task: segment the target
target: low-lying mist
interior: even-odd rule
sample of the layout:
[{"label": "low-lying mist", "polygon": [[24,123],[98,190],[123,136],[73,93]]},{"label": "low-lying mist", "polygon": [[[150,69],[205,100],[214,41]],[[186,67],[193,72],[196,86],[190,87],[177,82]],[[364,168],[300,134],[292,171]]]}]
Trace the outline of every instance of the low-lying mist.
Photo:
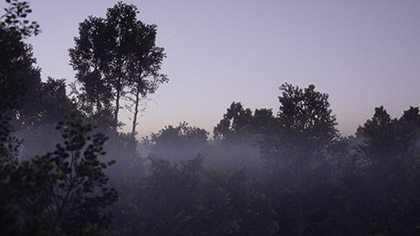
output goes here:
[{"label": "low-lying mist", "polygon": [[[103,191],[114,197],[112,187],[119,193],[108,209],[113,216],[105,227],[115,235],[300,235],[366,235],[373,232],[389,235],[397,234],[414,235],[417,229],[413,222],[418,222],[420,170],[420,113],[418,107],[411,107],[399,118],[391,118],[383,107],[376,108],[373,117],[360,126],[355,136],[341,137],[336,129],[336,121],[323,94],[314,91],[312,87],[304,91],[285,85],[280,110],[275,116],[271,109],[259,109],[252,111],[243,107],[241,103],[232,103],[213,131],[214,136],[210,138],[207,131],[198,127],[191,127],[185,121],[176,126],[167,126],[140,141],[133,139],[132,135],[117,132],[113,127],[97,125],[92,131],[68,120],[56,130],[57,123],[47,122],[20,129],[13,133],[19,140],[19,159],[31,163],[33,156],[38,156],[37,161],[56,155],[67,157],[66,152],[73,153],[73,143],[81,142],[80,156],[73,160],[88,160],[94,152],[102,166],[105,174],[98,186],[91,189],[91,194]],[[103,133],[107,140],[104,144],[96,143],[94,135],[80,140],[64,138],[73,135],[83,137],[85,131],[91,133]],[[76,165],[71,174],[81,173]],[[96,144],[97,148],[90,149],[87,144]],[[100,209],[99,214],[105,214],[108,210]],[[60,149],[57,144],[68,148]]]},{"label": "low-lying mist", "polygon": [[[76,79],[68,92],[65,80],[49,78],[43,82],[30,45],[24,40],[41,32],[37,22],[24,19],[32,12],[27,1],[6,0],[5,14],[0,17],[0,235],[46,235],[189,236],[268,236],[272,235],[321,236],[368,235],[373,236],[420,235],[420,107],[410,107],[400,117],[392,118],[383,106],[375,108],[373,116],[358,128],[354,136],[342,137],[337,129],[337,121],[328,101],[328,94],[317,91],[313,84],[303,89],[288,83],[280,85],[279,110],[264,108],[253,110],[246,108],[239,102],[233,102],[213,130],[213,137],[209,137],[209,132],[199,127],[191,127],[185,121],[176,126],[167,126],[140,141],[135,139],[142,102],[162,84],[168,82],[168,77],[160,72],[163,60],[166,56],[165,49],[156,45],[157,25],[146,24],[137,19],[138,10],[136,6],[119,2],[107,11],[106,18],[91,16],[79,24],[79,33],[74,39],[75,46],[69,49],[70,63],[74,70]],[[131,133],[120,133],[122,110],[131,114]]]}]

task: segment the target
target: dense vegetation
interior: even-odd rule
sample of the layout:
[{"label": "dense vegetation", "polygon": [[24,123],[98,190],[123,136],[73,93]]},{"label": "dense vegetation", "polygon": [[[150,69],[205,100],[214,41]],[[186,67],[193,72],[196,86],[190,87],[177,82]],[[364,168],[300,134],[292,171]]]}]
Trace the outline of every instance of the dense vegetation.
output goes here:
[{"label": "dense vegetation", "polygon": [[[253,111],[244,107],[240,102],[233,102],[213,131],[214,137],[210,139],[206,130],[182,122],[177,126],[167,126],[139,142],[134,139],[140,101],[169,79],[158,71],[165,56],[164,49],[155,45],[156,26],[145,24],[136,19],[137,11],[136,6],[120,3],[109,9],[106,18],[90,17],[79,25],[80,35],[75,38],[75,47],[69,50],[72,65],[76,72],[76,83],[72,85],[73,95],[69,97],[65,81],[51,78],[43,82],[29,46],[23,40],[40,32],[38,24],[25,19],[31,11],[28,3],[17,0],[6,0],[8,6],[0,24],[0,235],[300,235],[420,235],[420,112],[418,107],[409,107],[400,118],[391,118],[383,107],[375,108],[373,117],[360,126],[355,136],[342,137],[336,128],[336,119],[329,107],[328,95],[317,91],[314,85],[302,88],[286,83],[280,86],[279,112],[264,108]],[[122,101],[128,102],[133,112],[132,133],[124,134],[117,131],[121,124],[118,116]],[[142,156],[138,150],[141,145],[150,151],[150,156]]]}]

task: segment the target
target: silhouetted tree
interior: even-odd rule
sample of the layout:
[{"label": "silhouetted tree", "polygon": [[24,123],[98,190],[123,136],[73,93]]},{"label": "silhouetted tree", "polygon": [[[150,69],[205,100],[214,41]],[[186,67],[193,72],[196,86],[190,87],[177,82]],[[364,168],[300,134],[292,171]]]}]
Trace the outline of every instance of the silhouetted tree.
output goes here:
[{"label": "silhouetted tree", "polygon": [[105,154],[103,146],[107,138],[100,133],[92,135],[88,134],[92,131],[92,126],[79,118],[72,118],[64,122],[60,122],[57,128],[60,132],[64,141],[63,145],[58,143],[56,151],[22,162],[19,166],[18,171],[12,174],[12,181],[15,180],[15,188],[23,192],[17,199],[21,212],[21,217],[27,225],[39,225],[41,229],[45,230],[53,235],[63,233],[71,235],[81,235],[97,229],[96,227],[106,227],[110,219],[110,215],[103,209],[117,200],[118,195],[115,190],[107,186],[108,178],[102,171],[114,162],[104,163],[99,161],[98,157]]},{"label": "silhouetted tree", "polygon": [[271,130],[271,134],[267,136],[265,141],[261,146],[265,159],[269,160],[271,164],[284,168],[288,168],[292,166],[307,167],[315,167],[317,162],[327,156],[327,148],[334,139],[338,137],[338,132],[335,127],[336,123],[336,119],[331,113],[331,109],[329,108],[328,95],[315,91],[315,86],[311,85],[303,90],[286,83],[279,87],[283,94],[278,98],[281,104],[277,119],[276,127]]},{"label": "silhouetted tree", "polygon": [[223,115],[223,119],[216,126],[213,131],[215,139],[221,139],[225,140],[234,139],[236,138],[231,136],[239,136],[247,134],[251,122],[252,116],[252,111],[249,109],[244,109],[241,103],[237,103],[233,102],[227,110],[226,114]]},{"label": "silhouetted tree", "polygon": [[134,108],[133,131],[134,137],[137,116],[141,97],[154,92],[160,83],[167,82],[167,77],[159,73],[162,61],[165,56],[163,49],[155,46],[156,26],[145,24],[136,19],[137,9],[134,5],[129,5],[119,2],[112,8],[108,8],[107,18],[90,17],[80,24],[79,31],[80,36],[75,38],[76,48],[69,49],[71,60],[71,64],[77,72],[77,81],[82,84],[82,92],[79,97],[86,106],[85,110],[90,113],[94,112],[93,107],[96,107],[96,113],[101,113],[105,111],[112,111],[113,126],[117,126],[121,100],[126,93],[134,94],[133,103]]},{"label": "silhouetted tree", "polygon": [[214,135],[214,139],[224,142],[232,144],[243,144],[252,145],[259,141],[261,135],[267,131],[268,131],[275,121],[271,109],[256,109],[253,113],[248,107],[247,109],[243,108],[242,104],[240,103],[233,102],[227,110],[227,112],[223,115],[223,119],[217,124],[213,131]]},{"label": "silhouetted tree", "polygon": [[412,107],[408,110],[398,119],[392,119],[383,107],[375,108],[374,116],[358,129],[357,136],[364,140],[363,144],[359,145],[358,154],[360,159],[364,160],[363,170],[366,176],[366,180],[365,190],[372,202],[369,217],[373,221],[369,226],[368,230],[372,233],[380,233],[394,235],[413,235],[416,230],[415,223],[411,220],[406,220],[415,217],[412,212],[420,209],[419,199],[414,197],[418,192],[419,160],[420,160],[418,143],[420,131],[420,118],[419,109]]},{"label": "silhouetted tree", "polygon": [[0,120],[0,187],[1,191],[0,196],[0,234],[5,235],[13,235],[17,234],[19,230],[14,227],[17,220],[16,214],[16,209],[8,203],[14,199],[14,186],[10,182],[10,176],[15,172],[18,167],[18,161],[17,157],[20,140],[11,136],[12,129],[11,125],[11,121],[16,115],[16,111],[23,105],[23,98],[28,88],[26,83],[39,74],[38,70],[32,67],[34,61],[30,46],[24,43],[22,39],[39,33],[39,25],[35,22],[31,22],[25,19],[31,11],[27,2],[15,0],[5,0],[8,5],[5,9],[6,13],[0,17]]},{"label": "silhouetted tree", "polygon": [[111,53],[109,50],[113,45],[109,42],[110,35],[103,19],[91,16],[79,25],[80,36],[75,38],[76,47],[72,49],[69,49],[71,60],[71,64],[76,72],[77,82],[82,84],[81,90],[78,95],[82,110],[83,110],[90,115],[96,114],[104,116],[106,115],[108,110],[111,109],[111,102],[113,98],[112,93],[112,86],[110,83],[109,78],[111,75],[109,64],[112,59]]},{"label": "silhouetted tree", "polygon": [[[23,39],[32,35],[37,35],[39,32],[39,25],[35,22],[31,22],[25,19],[31,11],[27,2],[15,0],[7,1],[9,8],[5,8],[6,14],[0,17],[0,92],[0,112],[3,113],[7,110],[11,111],[20,107],[23,102],[23,97],[28,87],[32,80],[39,78],[39,70],[33,67],[35,60],[32,55],[31,47],[23,42]],[[10,117],[14,115],[9,112]]]},{"label": "silhouetted tree", "polygon": [[271,109],[257,109],[253,112],[248,108],[244,108],[242,104],[234,101],[223,115],[223,119],[214,127],[213,134],[214,141],[212,144],[207,156],[207,160],[210,162],[212,167],[220,170],[223,169],[229,171],[236,170],[245,166],[252,172],[258,170],[260,166],[260,158],[259,151],[257,146],[259,142],[263,140],[264,135],[269,131],[276,121]]},{"label": "silhouetted tree", "polygon": [[166,126],[157,133],[152,133],[150,137],[144,137],[143,142],[153,154],[162,158],[166,158],[174,161],[178,161],[192,158],[196,156],[200,153],[202,154],[205,149],[207,145],[207,138],[208,132],[205,130],[197,127],[193,127],[189,126],[187,122],[181,122],[178,126],[174,127],[170,125]]},{"label": "silhouetted tree", "polygon": [[[328,195],[319,195],[316,189],[322,187],[321,183],[327,183],[322,181],[329,178],[323,167],[329,156],[328,150],[333,140],[338,137],[335,119],[330,110],[328,100],[328,95],[316,91],[314,84],[304,89],[285,83],[280,88],[282,95],[278,98],[281,104],[277,119],[277,123],[266,136],[260,147],[272,179],[269,183],[275,186],[271,195],[277,199],[276,206],[278,211],[281,231],[295,235],[308,235],[318,230],[326,225],[328,218],[324,212],[319,212],[323,203],[327,203]],[[321,200],[315,203],[310,200],[316,197]]]},{"label": "silhouetted tree", "polygon": [[0,186],[2,190],[0,196],[0,234],[9,235],[55,235],[64,233],[71,235],[91,234],[97,232],[100,227],[106,226],[109,216],[103,208],[116,200],[117,195],[115,190],[107,188],[107,177],[102,170],[112,163],[103,163],[98,161],[97,157],[104,154],[102,147],[106,138],[100,134],[88,136],[92,127],[79,119],[71,120],[59,124],[58,129],[62,132],[63,144],[58,144],[55,152],[25,160],[19,157],[19,152],[21,141],[12,137],[12,123],[16,127],[28,127],[33,128],[41,120],[50,122],[63,115],[63,111],[67,111],[74,107],[66,95],[64,81],[49,79],[46,83],[41,82],[38,69],[33,66],[35,60],[32,56],[31,47],[23,42],[24,38],[39,33],[39,26],[35,23],[24,19],[31,11],[28,3],[15,0],[5,0],[9,4],[5,15],[1,17],[0,28],[0,51],[1,55],[0,76]]},{"label": "silhouetted tree", "polygon": [[20,109],[17,110],[17,117],[11,121],[16,131],[15,135],[25,141],[21,148],[20,154],[24,157],[33,156],[37,154],[43,153],[54,148],[58,137],[54,127],[57,122],[72,114],[77,115],[81,115],[81,111],[78,111],[76,103],[66,95],[66,85],[64,79],[54,79],[49,77],[47,81],[34,81],[27,90],[27,91],[24,97],[24,102]]},{"label": "silhouetted tree", "polygon": [[[23,42],[24,37],[25,38],[39,33],[39,27],[35,22],[31,22],[25,19],[25,18],[31,11],[27,2],[14,1],[10,1],[9,8],[6,8],[6,14],[1,17],[0,28],[0,55],[1,53],[0,62],[0,111],[4,116],[8,116],[15,131],[20,131],[19,138],[32,139],[26,142],[26,151],[30,150],[29,146],[34,146],[42,140],[46,142],[52,136],[46,135],[38,136],[40,129],[37,129],[43,124],[49,123],[49,127],[55,122],[64,119],[65,114],[75,112],[76,108],[72,103],[65,93],[65,85],[64,80],[56,81],[50,79],[46,82],[42,82],[40,76],[40,69],[34,66],[36,61],[32,53],[32,46]],[[30,135],[24,135],[24,133],[30,133]]]}]

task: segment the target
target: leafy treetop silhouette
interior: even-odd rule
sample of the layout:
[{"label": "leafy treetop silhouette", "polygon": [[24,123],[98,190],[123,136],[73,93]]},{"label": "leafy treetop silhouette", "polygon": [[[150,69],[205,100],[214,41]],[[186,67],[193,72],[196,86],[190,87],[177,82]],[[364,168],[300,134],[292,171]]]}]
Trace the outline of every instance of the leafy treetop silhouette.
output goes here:
[{"label": "leafy treetop silhouette", "polygon": [[80,24],[79,31],[79,37],[75,38],[76,47],[69,49],[72,67],[77,71],[76,79],[82,86],[82,92],[79,97],[87,113],[107,114],[106,110],[111,111],[114,128],[116,128],[121,104],[121,100],[124,96],[130,101],[134,110],[132,132],[134,136],[141,98],[150,93],[154,93],[160,84],[168,81],[167,77],[159,72],[163,59],[166,55],[164,49],[155,45],[156,35],[156,25],[145,24],[136,18],[138,12],[136,6],[118,2],[113,8],[109,8],[105,19],[91,16]]}]

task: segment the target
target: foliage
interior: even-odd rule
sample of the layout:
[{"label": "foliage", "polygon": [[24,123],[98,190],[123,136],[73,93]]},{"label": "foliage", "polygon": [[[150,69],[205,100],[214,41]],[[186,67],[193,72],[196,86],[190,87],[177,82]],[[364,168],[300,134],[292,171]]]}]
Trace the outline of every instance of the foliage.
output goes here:
[{"label": "foliage", "polygon": [[29,6],[29,3],[25,1],[13,0],[5,0],[9,4],[8,8],[5,8],[6,14],[0,18],[4,18],[0,24],[1,28],[7,28],[11,30],[16,32],[22,36],[20,37],[28,37],[32,35],[36,35],[40,33],[39,25],[34,21],[30,22],[29,20],[19,20],[26,18],[28,14],[32,12]]},{"label": "foliage", "polygon": [[327,148],[336,137],[338,137],[338,132],[335,127],[336,121],[329,108],[328,95],[315,91],[315,86],[311,85],[303,90],[286,83],[279,87],[283,94],[278,98],[281,104],[277,118],[277,125],[271,130],[272,134],[267,136],[261,146],[264,157],[273,164],[278,167],[290,168],[292,166],[300,166],[304,165],[314,167],[318,161],[327,156]]},{"label": "foliage", "polygon": [[15,210],[8,204],[14,197],[13,192],[15,187],[10,182],[10,176],[15,172],[18,167],[18,162],[17,157],[19,145],[20,141],[15,138],[11,137],[11,128],[9,124],[9,118],[5,117],[1,112],[0,115],[0,189],[2,190],[0,193],[0,234],[5,235],[13,235],[17,233],[17,230],[12,226],[16,223]]},{"label": "foliage", "polygon": [[39,78],[39,70],[33,67],[32,65],[35,61],[32,54],[31,47],[23,42],[23,38],[33,35],[39,34],[39,26],[34,22],[30,22],[25,19],[31,11],[27,2],[21,2],[16,0],[10,1],[8,0],[9,7],[5,9],[6,14],[0,17],[0,90],[0,112],[4,112],[8,110],[14,110],[23,104],[23,97],[28,87],[32,80]]},{"label": "foliage", "polygon": [[307,235],[323,229],[328,222],[329,218],[328,208],[324,204],[331,199],[328,194],[318,194],[319,189],[331,187],[331,170],[328,166],[331,158],[329,147],[337,136],[335,117],[330,112],[328,100],[328,95],[315,91],[315,86],[311,85],[304,89],[285,83],[280,88],[282,94],[279,98],[280,106],[275,125],[267,134],[260,144],[262,156],[266,162],[266,167],[268,171],[267,179],[268,189],[270,185],[275,188],[269,191],[272,198],[277,200],[273,202],[277,212],[282,234],[291,233],[295,235]]},{"label": "foliage", "polygon": [[[7,0],[6,13],[0,19],[0,196],[0,235],[103,235],[111,219],[108,206],[116,202],[111,210],[116,217],[111,224],[114,235],[367,235],[419,235],[420,219],[420,109],[412,106],[398,118],[392,118],[383,107],[377,107],[372,118],[359,127],[355,137],[341,137],[336,129],[336,120],[329,106],[327,94],[316,91],[314,84],[302,89],[287,83],[282,84],[279,111],[275,117],[271,109],[257,109],[253,112],[234,101],[214,129],[214,140],[207,140],[208,133],[204,129],[189,126],[185,121],[174,127],[168,126],[144,140],[154,154],[171,160],[151,156],[146,162],[137,151],[137,142],[134,138],[140,101],[168,79],[160,71],[165,49],[155,46],[157,25],[147,25],[137,19],[137,7],[119,2],[107,11],[106,18],[90,17],[80,24],[79,37],[75,38],[76,46],[70,50],[71,61],[81,87],[73,86],[78,104],[67,96],[65,81],[50,78],[44,82],[40,79],[40,69],[36,68],[31,46],[23,42],[25,38],[40,33],[38,24],[25,19],[31,11],[27,2],[15,0]],[[84,118],[72,118],[57,125],[63,139],[52,152],[36,156],[32,155],[35,146],[46,148],[58,139],[47,130],[68,113],[83,114]],[[131,134],[117,133],[118,115],[122,99],[127,99],[134,114]],[[110,141],[102,134],[90,134],[93,128],[90,122],[99,124]],[[110,170],[114,157],[120,159],[118,169]],[[260,157],[266,165],[262,172],[256,171]],[[110,184],[124,191],[119,199],[117,193]],[[197,153],[205,153],[207,157],[196,157]],[[245,164],[249,169],[240,169]]]},{"label": "foliage", "polygon": [[[68,97],[66,93],[66,85],[64,79],[54,79],[49,77],[46,82],[37,81],[33,84],[31,84],[24,97],[24,104],[18,109],[16,118],[11,121],[16,133],[15,135],[25,141],[22,145],[20,151],[20,155],[25,158],[34,156],[37,154],[44,153],[55,148],[56,141],[59,137],[54,127],[57,122],[72,114],[79,116],[82,114],[77,109],[75,102]],[[90,119],[89,123],[94,123]]]},{"label": "foliage", "polygon": [[56,151],[18,163],[16,159],[12,162],[2,166],[12,170],[3,173],[9,174],[7,178],[3,178],[3,185],[12,190],[6,194],[8,201],[5,206],[9,209],[9,214],[16,214],[17,223],[16,227],[21,230],[32,229],[45,231],[52,235],[60,234],[79,235],[95,226],[106,227],[110,219],[110,214],[103,209],[114,202],[119,197],[115,190],[107,187],[108,178],[102,171],[114,162],[103,163],[98,160],[98,155],[104,155],[103,146],[106,139],[102,134],[88,135],[92,129],[91,125],[84,123],[81,119],[73,118],[59,124],[56,128],[62,133],[63,144],[57,144]]},{"label": "foliage", "polygon": [[120,100],[127,94],[134,94],[130,99],[133,103],[134,108],[133,131],[134,136],[139,103],[142,96],[155,92],[159,84],[167,81],[166,76],[159,73],[162,61],[165,56],[163,48],[155,47],[156,25],[148,25],[136,19],[137,9],[134,5],[129,5],[119,2],[112,8],[108,8],[107,18],[90,17],[80,24],[79,31],[79,37],[75,38],[76,47],[69,49],[71,60],[71,64],[77,72],[76,77],[78,82],[82,85],[79,97],[83,110],[89,114],[101,114],[105,111],[112,112],[114,127],[118,122],[118,115],[120,108]]},{"label": "foliage", "polygon": [[253,112],[248,108],[244,108],[242,104],[238,102],[233,102],[227,110],[222,119],[213,129],[213,141],[206,155],[209,166],[218,170],[231,171],[237,170],[243,167],[249,168],[250,172],[254,172],[259,171],[260,161],[260,153],[258,147],[258,143],[262,141],[265,135],[275,126],[276,120],[271,109],[257,109]]},{"label": "foliage", "polygon": [[227,110],[227,112],[223,115],[223,119],[217,124],[213,131],[214,135],[214,139],[221,140],[225,143],[236,144],[255,144],[256,141],[258,141],[260,135],[268,131],[275,122],[271,109],[256,109],[253,115],[251,109],[244,109],[241,103],[237,103],[233,102]]},{"label": "foliage", "polygon": [[144,137],[143,142],[150,150],[150,152],[160,157],[163,157],[174,161],[178,161],[192,158],[205,150],[207,143],[207,138],[208,132],[205,130],[197,127],[193,127],[189,126],[187,122],[181,122],[178,126],[174,127],[170,125],[166,126],[157,133],[152,133],[150,137]]},{"label": "foliage", "polygon": [[418,223],[408,219],[414,219],[412,211],[419,210],[418,199],[412,197],[418,193],[419,161],[420,160],[418,143],[420,131],[420,119],[419,108],[410,107],[399,119],[392,119],[383,107],[377,107],[374,116],[358,129],[357,135],[364,140],[364,143],[358,146],[358,157],[368,163],[362,168],[367,177],[366,183],[364,187],[366,192],[370,193],[371,197],[376,199],[375,203],[370,205],[373,219],[377,225],[387,225],[388,227],[376,227],[372,224],[368,229],[374,232],[382,233],[393,232],[389,235],[394,235],[409,234],[418,230]]},{"label": "foliage", "polygon": [[[264,195],[255,191],[245,170],[227,175],[219,172],[205,170],[202,165],[203,157],[200,156],[179,164],[173,164],[167,160],[157,158],[152,156],[149,173],[140,183],[139,188],[127,211],[126,221],[121,221],[124,226],[125,235],[136,235],[140,233],[148,235],[274,235],[277,228],[270,202]],[[128,216],[137,217],[133,219]]]}]

